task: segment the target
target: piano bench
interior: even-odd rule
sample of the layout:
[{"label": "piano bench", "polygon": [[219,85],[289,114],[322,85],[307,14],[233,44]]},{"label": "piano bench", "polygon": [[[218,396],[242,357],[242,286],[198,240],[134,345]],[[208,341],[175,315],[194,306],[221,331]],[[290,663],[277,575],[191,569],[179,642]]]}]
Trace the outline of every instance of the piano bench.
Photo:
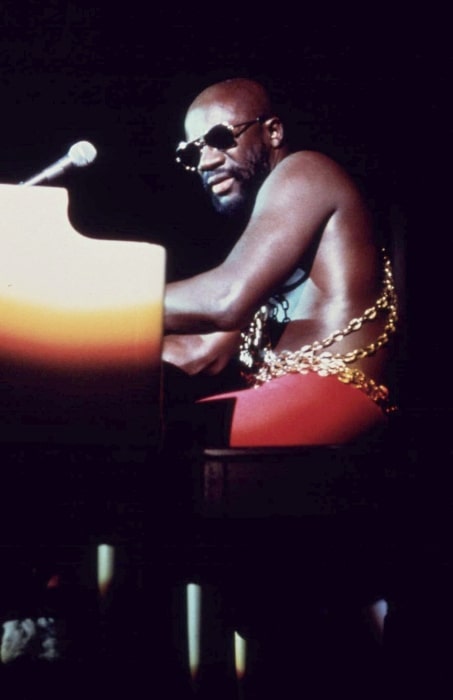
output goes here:
[{"label": "piano bench", "polygon": [[[254,649],[260,648],[259,654],[279,653],[281,659],[284,647],[292,657],[297,656],[292,639],[300,643],[301,659],[314,638],[327,640],[325,649],[321,640],[320,655],[331,652],[336,659],[348,655],[347,649],[360,650],[362,642],[371,649],[367,662],[373,663],[379,654],[387,603],[392,594],[390,542],[393,470],[405,456],[392,440],[385,439],[346,445],[304,445],[292,447],[244,448],[204,447],[190,459],[192,483],[192,521],[183,538],[192,542],[185,555],[187,567],[184,579],[191,591],[186,605],[190,631],[188,642],[193,657],[200,660],[195,674],[200,682],[211,673],[206,666],[220,637],[219,625],[226,635],[219,648],[228,650],[223,673],[230,677],[232,651],[241,636],[241,647],[248,660],[236,659],[236,674],[255,674],[257,659],[253,659]],[[194,586],[198,588],[198,603],[194,604]]]},{"label": "piano bench", "polygon": [[[354,590],[358,596],[359,580],[375,581],[377,598],[381,593],[387,556],[387,533],[392,521],[386,515],[392,512],[389,479],[389,459],[390,444],[383,442],[379,444],[370,443],[366,450],[364,444],[255,448],[206,448],[192,462],[192,493],[195,550],[194,563],[198,562],[205,573],[210,569],[212,575],[219,564],[221,569],[249,568],[250,560],[255,567],[266,561],[266,568],[272,556],[280,567],[301,557],[312,578],[316,568],[337,568],[335,587],[344,591]],[[209,563],[214,552],[214,567]]]}]

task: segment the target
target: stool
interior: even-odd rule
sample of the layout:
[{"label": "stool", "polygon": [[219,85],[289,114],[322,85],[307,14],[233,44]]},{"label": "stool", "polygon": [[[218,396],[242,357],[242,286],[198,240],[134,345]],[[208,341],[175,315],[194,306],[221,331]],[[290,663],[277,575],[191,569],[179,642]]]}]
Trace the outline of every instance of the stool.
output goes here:
[{"label": "stool", "polygon": [[[203,696],[212,680],[207,664],[206,645],[212,658],[212,645],[203,636],[209,626],[203,615],[203,602],[207,596],[225,596],[228,620],[224,627],[232,627],[224,669],[224,680],[235,675],[240,687],[246,681],[249,665],[245,657],[253,654],[253,639],[258,641],[274,639],[274,652],[291,626],[287,621],[307,613],[311,630],[325,626],[327,613],[350,625],[342,609],[353,611],[357,619],[367,617],[373,633],[362,648],[364,656],[355,663],[367,668],[371,662],[367,652],[378,655],[387,607],[388,580],[386,503],[389,480],[389,453],[395,464],[395,444],[392,432],[384,438],[378,437],[348,445],[330,445],[277,448],[206,448],[192,458],[192,500],[194,513],[192,560],[189,564],[190,595],[188,599],[189,632],[193,636],[189,646],[192,680]],[[321,653],[323,641],[321,633],[314,644]],[[343,640],[337,636],[336,641],[340,646]],[[204,607],[213,607],[208,599]],[[337,671],[345,673],[337,662]]]}]

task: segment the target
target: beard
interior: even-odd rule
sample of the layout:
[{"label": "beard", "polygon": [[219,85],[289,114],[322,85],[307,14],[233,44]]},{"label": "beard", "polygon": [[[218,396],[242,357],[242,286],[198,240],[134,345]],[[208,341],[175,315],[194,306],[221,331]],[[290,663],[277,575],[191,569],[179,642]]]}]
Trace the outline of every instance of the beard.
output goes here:
[{"label": "beard", "polygon": [[258,192],[260,188],[270,171],[270,166],[267,152],[263,150],[258,159],[242,167],[235,165],[215,172],[219,175],[225,175],[225,177],[233,177],[237,185],[237,190],[232,193],[224,195],[216,195],[207,184],[210,173],[203,174],[203,187],[208,194],[212,204],[216,212],[222,215],[230,217],[243,217],[249,215],[253,207]]}]

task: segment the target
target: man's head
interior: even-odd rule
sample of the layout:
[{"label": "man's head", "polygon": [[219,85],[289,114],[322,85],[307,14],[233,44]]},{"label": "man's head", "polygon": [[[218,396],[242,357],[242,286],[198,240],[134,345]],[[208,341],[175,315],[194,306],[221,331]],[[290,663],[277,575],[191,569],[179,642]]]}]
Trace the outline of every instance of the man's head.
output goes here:
[{"label": "man's head", "polygon": [[[257,192],[264,179],[286,153],[283,143],[283,129],[280,120],[274,115],[268,94],[260,84],[251,80],[237,78],[214,84],[198,95],[189,107],[185,121],[185,128],[188,145],[180,151],[182,157],[186,155],[196,156],[191,163],[201,176],[205,189],[210,195],[215,209],[221,213],[232,214],[242,211],[253,203]],[[227,129],[217,126],[223,124],[229,125]]]}]

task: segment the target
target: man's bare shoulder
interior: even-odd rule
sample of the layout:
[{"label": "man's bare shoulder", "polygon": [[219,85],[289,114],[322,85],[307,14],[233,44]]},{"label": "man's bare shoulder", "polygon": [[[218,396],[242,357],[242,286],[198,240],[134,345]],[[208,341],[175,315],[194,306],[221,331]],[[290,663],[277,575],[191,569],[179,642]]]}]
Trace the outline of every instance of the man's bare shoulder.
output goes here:
[{"label": "man's bare shoulder", "polygon": [[351,182],[350,178],[344,169],[334,160],[328,156],[318,151],[302,150],[288,155],[278,163],[272,174],[280,178],[295,178],[298,180],[312,180],[325,179],[344,180],[345,184]]},{"label": "man's bare shoulder", "polygon": [[361,198],[353,181],[344,168],[327,155],[316,151],[302,150],[290,154],[281,159],[273,169],[262,186],[258,203],[264,205],[272,199],[275,207],[275,196],[277,192],[283,208],[289,204],[305,206],[307,198],[312,202],[316,201],[321,209],[333,211],[343,206],[352,199],[356,202]]}]

